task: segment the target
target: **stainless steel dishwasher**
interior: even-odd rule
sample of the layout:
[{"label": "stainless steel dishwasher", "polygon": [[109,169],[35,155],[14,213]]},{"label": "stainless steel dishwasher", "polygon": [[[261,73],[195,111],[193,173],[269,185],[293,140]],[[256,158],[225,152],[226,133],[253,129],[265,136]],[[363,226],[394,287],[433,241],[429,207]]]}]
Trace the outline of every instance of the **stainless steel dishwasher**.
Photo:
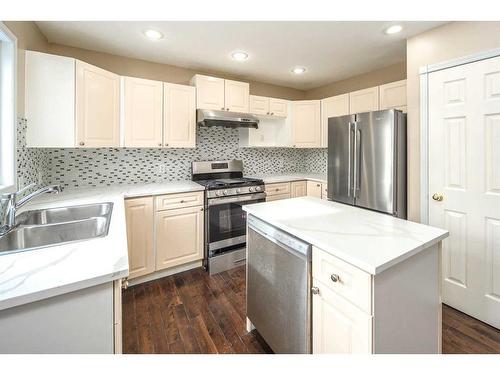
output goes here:
[{"label": "stainless steel dishwasher", "polygon": [[300,240],[250,215],[247,219],[248,226],[247,241],[247,316],[260,334],[275,353],[311,353],[311,245]]}]

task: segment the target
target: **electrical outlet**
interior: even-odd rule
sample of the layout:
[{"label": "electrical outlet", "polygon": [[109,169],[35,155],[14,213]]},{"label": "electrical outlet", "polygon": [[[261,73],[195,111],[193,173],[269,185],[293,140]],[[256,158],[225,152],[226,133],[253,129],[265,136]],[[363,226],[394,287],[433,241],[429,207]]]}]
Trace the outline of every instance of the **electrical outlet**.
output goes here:
[{"label": "electrical outlet", "polygon": [[41,171],[38,171],[37,178],[37,184],[39,185],[43,185],[43,176]]},{"label": "electrical outlet", "polygon": [[164,164],[158,164],[157,167],[158,174],[165,174],[166,172],[166,165]]}]

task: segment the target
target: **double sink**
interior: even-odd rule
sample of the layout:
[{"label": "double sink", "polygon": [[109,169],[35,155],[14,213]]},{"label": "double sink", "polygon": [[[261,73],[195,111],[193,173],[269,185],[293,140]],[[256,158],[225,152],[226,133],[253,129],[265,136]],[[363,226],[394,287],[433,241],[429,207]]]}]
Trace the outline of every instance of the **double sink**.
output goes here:
[{"label": "double sink", "polygon": [[0,238],[0,256],[8,254],[79,241],[88,240],[106,236],[108,232],[114,203],[104,203],[26,211],[16,215],[16,227]]}]

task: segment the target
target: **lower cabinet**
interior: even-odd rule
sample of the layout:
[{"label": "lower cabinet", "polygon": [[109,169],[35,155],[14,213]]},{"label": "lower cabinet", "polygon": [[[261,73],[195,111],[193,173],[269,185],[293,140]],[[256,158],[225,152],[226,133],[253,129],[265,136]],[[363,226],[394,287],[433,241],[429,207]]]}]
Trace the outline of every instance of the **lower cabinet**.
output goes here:
[{"label": "lower cabinet", "polygon": [[290,183],[291,196],[292,198],[306,196],[307,194],[307,182],[305,181],[295,181]]},{"label": "lower cabinet", "polygon": [[290,182],[286,182],[284,183],[278,183],[266,184],[265,187],[266,197],[266,201],[271,201],[291,198]]},{"label": "lower cabinet", "polygon": [[125,200],[127,234],[129,263],[129,279],[145,275],[151,273],[155,270],[155,258],[153,242],[153,197],[138,198]]},{"label": "lower cabinet", "polygon": [[129,199],[125,200],[129,262],[129,280],[151,274],[157,271],[203,259],[204,219],[203,192],[189,192]]},{"label": "lower cabinet", "polygon": [[199,260],[203,258],[203,224],[204,213],[202,207],[193,207],[169,210],[156,212],[155,216],[156,234],[156,270],[164,269],[193,261]]},{"label": "lower cabinet", "polygon": [[322,184],[318,182],[312,181],[307,181],[307,196],[322,198]]}]

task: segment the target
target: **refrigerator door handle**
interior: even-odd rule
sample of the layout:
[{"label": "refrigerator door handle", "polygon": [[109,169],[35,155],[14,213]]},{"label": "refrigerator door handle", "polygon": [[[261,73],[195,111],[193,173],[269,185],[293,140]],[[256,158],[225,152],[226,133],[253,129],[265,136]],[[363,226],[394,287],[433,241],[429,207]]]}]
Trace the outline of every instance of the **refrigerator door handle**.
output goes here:
[{"label": "refrigerator door handle", "polygon": [[347,179],[348,187],[347,196],[349,197],[351,196],[352,186],[351,181],[352,161],[352,141],[351,134],[353,131],[353,123],[349,122],[348,125],[349,132],[348,133],[348,174]]},{"label": "refrigerator door handle", "polygon": [[355,174],[356,172],[354,191],[354,197],[359,197],[359,194],[361,182],[361,152],[362,133],[360,128],[359,128],[356,123],[356,134],[355,138],[356,146],[355,144],[356,155],[356,159]]}]

